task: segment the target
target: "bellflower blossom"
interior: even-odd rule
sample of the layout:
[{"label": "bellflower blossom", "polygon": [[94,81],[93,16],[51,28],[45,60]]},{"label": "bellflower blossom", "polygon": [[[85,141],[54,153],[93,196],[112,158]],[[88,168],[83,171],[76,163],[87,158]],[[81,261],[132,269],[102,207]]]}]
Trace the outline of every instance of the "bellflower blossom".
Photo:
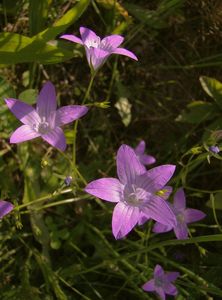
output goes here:
[{"label": "bellflower blossom", "polygon": [[73,121],[80,118],[87,113],[88,109],[86,106],[74,105],[70,105],[66,106],[56,109],[56,96],[55,89],[54,85],[50,82],[46,82],[38,95],[36,109],[26,103],[16,99],[11,98],[5,99],[6,104],[11,111],[24,125],[21,126],[14,131],[10,138],[10,143],[19,143],[36,138],[41,136],[46,142],[62,151],[64,151],[66,147],[66,143],[65,136],[62,129],[60,127]]},{"label": "bellflower blossom", "polygon": [[182,188],[180,188],[175,194],[174,198],[174,202],[173,206],[171,203],[172,210],[174,211],[177,221],[177,224],[173,226],[171,225],[165,225],[160,223],[162,222],[158,222],[154,225],[153,230],[156,234],[157,233],[167,232],[173,229],[177,239],[187,239],[188,237],[188,229],[187,224],[198,221],[202,219],[206,216],[202,211],[196,209],[186,208],[186,201],[184,192]]},{"label": "bellflower blossom", "polygon": [[175,165],[163,165],[152,169],[147,172],[145,168],[140,162],[132,148],[126,145],[122,145],[119,149],[117,155],[117,172],[119,179],[113,178],[104,178],[93,181],[88,184],[85,189],[86,192],[99,198],[106,201],[117,203],[114,209],[112,219],[112,228],[113,234],[116,239],[124,238],[133,228],[138,223],[143,219],[145,214],[147,219],[150,218],[163,223],[169,226],[176,226],[176,221],[175,216],[167,202],[157,195],[158,191],[164,188],[165,184],[170,180],[175,170]]},{"label": "bellflower blossom", "polygon": [[60,36],[60,38],[68,40],[72,42],[80,44],[84,46],[86,52],[86,56],[90,67],[95,71],[104,64],[108,57],[112,54],[118,54],[127,56],[135,60],[138,60],[136,56],[132,52],[128,50],[123,48],[119,48],[120,44],[122,44],[124,39],[121,35],[111,35],[106,37],[102,39],[96,35],[96,33],[89,29],[84,27],[80,27],[80,32],[81,38],[75,36],[71,34],[67,34]]},{"label": "bellflower blossom", "polygon": [[167,272],[165,273],[163,269],[160,265],[156,265],[154,271],[154,278],[145,283],[142,287],[143,290],[149,292],[156,292],[162,300],[166,300],[166,294],[174,296],[176,296],[178,293],[177,289],[171,282],[175,281],[180,275],[180,273],[178,272]]},{"label": "bellflower blossom", "polygon": [[211,146],[209,147],[209,151],[210,151],[215,154],[217,154],[221,151],[220,150],[218,146]]},{"label": "bellflower blossom", "polygon": [[156,160],[153,156],[145,154],[144,152],[145,152],[146,145],[145,141],[141,140],[134,150],[141,163],[144,165],[148,165],[152,164],[156,162]]},{"label": "bellflower blossom", "polygon": [[11,212],[14,207],[10,202],[2,200],[0,200],[0,218],[2,218],[10,212]]}]

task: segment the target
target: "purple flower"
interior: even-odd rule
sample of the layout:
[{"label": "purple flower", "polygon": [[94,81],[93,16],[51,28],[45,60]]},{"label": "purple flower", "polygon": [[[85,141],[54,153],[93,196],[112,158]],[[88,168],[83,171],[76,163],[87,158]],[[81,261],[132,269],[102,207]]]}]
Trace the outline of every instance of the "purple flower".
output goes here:
[{"label": "purple flower", "polygon": [[211,146],[209,147],[209,151],[210,151],[215,154],[219,153],[220,151],[219,147],[217,146]]},{"label": "purple flower", "polygon": [[178,293],[177,289],[171,282],[175,281],[180,275],[180,273],[178,272],[167,272],[165,273],[163,269],[160,265],[156,265],[154,271],[154,278],[145,283],[142,287],[143,290],[149,292],[155,292],[159,295],[162,300],[163,300],[167,299],[165,294],[176,296]]},{"label": "purple flower", "polygon": [[85,191],[90,194],[107,201],[117,203],[113,211],[112,224],[112,231],[116,239],[119,239],[127,235],[133,228],[138,223],[143,219],[145,214],[147,219],[151,218],[157,221],[162,222],[166,225],[171,226],[175,226],[176,222],[175,216],[167,202],[157,195],[158,191],[162,189],[172,176],[175,170],[175,165],[163,165],[146,171],[145,167],[141,164],[132,148],[126,145],[122,145],[119,149],[117,155],[117,172],[119,179],[113,178],[103,178],[91,182],[86,186]]},{"label": "purple flower", "polygon": [[29,105],[19,100],[10,98],[4,100],[11,111],[24,125],[21,126],[14,131],[10,138],[10,143],[19,143],[36,138],[40,136],[47,142],[53,146],[63,151],[64,151],[66,147],[66,143],[65,136],[62,129],[60,127],[65,124],[67,124],[81,117],[87,113],[88,109],[86,106],[74,105],[65,106],[57,109],[55,88],[51,82],[46,82],[41,90],[37,99],[36,109]]},{"label": "purple flower", "polygon": [[70,186],[73,179],[72,176],[68,175],[70,176],[67,176],[64,181],[64,182],[66,186]]},{"label": "purple flower", "polygon": [[14,207],[10,202],[2,200],[0,200],[0,218],[2,218],[10,212],[11,212]]},{"label": "purple flower", "polygon": [[177,221],[177,224],[173,226],[171,225],[167,225],[167,226],[158,221],[154,226],[153,229],[154,232],[157,233],[167,232],[173,229],[178,240],[179,239],[187,239],[188,237],[188,229],[187,224],[198,221],[202,219],[206,216],[202,211],[196,209],[186,208],[186,202],[185,195],[182,187],[176,193],[174,197],[174,202],[173,206],[171,203],[172,210],[174,211]]},{"label": "purple flower", "polygon": [[124,39],[121,35],[111,35],[106,37],[102,39],[96,35],[96,33],[89,29],[84,27],[80,27],[80,32],[81,38],[77,37],[74,35],[66,34],[61,36],[60,38],[68,40],[72,42],[80,44],[84,46],[85,48],[87,59],[90,67],[95,71],[104,63],[111,54],[118,54],[127,56],[135,60],[138,60],[136,56],[132,52],[128,50],[123,48],[118,48],[122,43]]},{"label": "purple flower", "polygon": [[144,165],[148,165],[152,164],[156,162],[156,160],[153,156],[145,154],[144,152],[145,152],[146,145],[145,141],[142,140],[142,142],[141,140],[134,150],[141,163]]}]

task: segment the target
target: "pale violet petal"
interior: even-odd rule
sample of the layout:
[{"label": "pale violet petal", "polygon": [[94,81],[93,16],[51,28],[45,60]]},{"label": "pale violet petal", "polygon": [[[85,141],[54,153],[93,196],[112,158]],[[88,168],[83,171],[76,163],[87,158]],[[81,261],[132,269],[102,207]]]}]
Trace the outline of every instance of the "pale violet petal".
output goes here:
[{"label": "pale violet petal", "polygon": [[163,288],[161,287],[156,287],[156,291],[159,296],[160,296],[161,300],[165,300],[166,298],[166,296]]},{"label": "pale violet petal", "polygon": [[144,140],[141,140],[137,146],[136,145],[135,151],[137,155],[143,154],[145,152],[146,144]]},{"label": "pale violet petal", "polygon": [[111,202],[118,202],[122,200],[123,195],[123,186],[118,179],[114,178],[104,178],[96,180],[95,180],[91,182],[85,187],[85,191],[90,194],[101,199]]},{"label": "pale violet petal", "polygon": [[94,68],[92,69],[96,70],[102,66],[105,62],[108,57],[112,54],[99,48],[91,48],[90,51],[90,65]]},{"label": "pale violet petal", "polygon": [[123,184],[131,183],[135,183],[136,177],[146,172],[146,171],[145,167],[141,164],[135,153],[133,149],[127,145],[122,145],[119,149],[117,153],[117,170],[118,176],[120,180]]},{"label": "pale violet petal", "polygon": [[152,279],[150,280],[143,285],[142,288],[144,291],[151,291],[149,292],[154,291],[155,291],[155,283],[154,279]]},{"label": "pale violet petal", "polygon": [[166,277],[169,282],[174,281],[180,276],[180,273],[178,272],[166,272],[165,277],[166,275]]},{"label": "pale violet petal", "polygon": [[132,59],[136,60],[137,62],[138,60],[138,59],[134,53],[126,49],[122,48],[118,48],[116,49],[112,52],[112,53],[126,56],[131,58]]},{"label": "pale violet petal", "polygon": [[81,37],[83,44],[85,44],[88,48],[93,47],[98,47],[100,43],[100,37],[96,35],[97,34],[93,31],[85,27],[80,27],[80,31]]},{"label": "pale violet petal", "polygon": [[119,35],[111,35],[106,37],[101,40],[101,48],[105,50],[108,49],[116,49],[124,40],[125,39],[121,36]]},{"label": "pale violet petal", "polygon": [[164,188],[166,184],[171,178],[172,177],[175,170],[175,166],[173,165],[162,165],[157,167],[156,167],[149,170],[141,176],[137,178],[138,184],[141,182],[140,186],[151,193],[155,193]]},{"label": "pale violet petal", "polygon": [[168,202],[157,196],[153,196],[143,209],[143,212],[148,216],[154,220],[165,225],[171,226],[175,227],[177,223],[175,215],[170,207],[171,206],[167,203]]},{"label": "pale violet petal", "polygon": [[56,103],[56,94],[54,85],[49,81],[45,83],[38,96],[37,101],[37,111],[41,119],[44,118],[47,120],[48,120],[52,117],[50,116],[55,113],[57,104]]},{"label": "pale violet petal", "polygon": [[140,225],[140,226],[144,224],[150,219],[147,215],[142,212],[140,212],[139,220],[138,221],[138,225]]},{"label": "pale violet petal", "polygon": [[60,149],[58,150],[64,151],[66,148],[66,141],[65,136],[62,129],[60,127],[56,127],[56,128],[46,134],[42,134],[41,137],[47,142],[54,147]]},{"label": "pale violet petal", "polygon": [[40,134],[32,129],[29,125],[23,125],[19,127],[18,127],[12,134],[10,138],[10,143],[19,143],[36,138],[40,136]]},{"label": "pale violet petal", "polygon": [[178,189],[174,196],[174,206],[177,211],[180,211],[185,209],[186,205],[186,201],[185,194],[183,188],[179,188],[181,189]]},{"label": "pale violet petal", "polygon": [[174,231],[177,238],[177,239],[184,240],[182,239],[187,239],[188,237],[188,230],[187,226],[185,222],[179,222],[178,221],[177,226],[174,227]]},{"label": "pale violet petal", "polygon": [[0,200],[0,218],[4,217],[6,215],[13,210],[14,206],[9,202],[8,201]]},{"label": "pale violet petal", "polygon": [[158,264],[155,266],[154,272],[154,276],[157,280],[160,276],[161,278],[164,274],[164,271],[162,267]]},{"label": "pale violet petal", "polygon": [[119,202],[115,207],[113,212],[112,221],[112,228],[113,234],[116,239],[120,239],[126,236],[133,228],[137,223],[139,218],[139,208],[137,207],[129,206],[122,202]]},{"label": "pale violet petal", "polygon": [[76,43],[83,45],[83,43],[81,39],[72,34],[66,34],[59,37],[62,39],[63,39]]},{"label": "pale violet petal", "polygon": [[176,296],[178,293],[177,289],[172,283],[168,283],[168,284],[164,286],[164,289],[165,293],[171,295]]},{"label": "pale violet petal", "polygon": [[88,112],[88,107],[81,105],[69,105],[59,108],[56,112],[56,125],[59,126],[73,122],[73,121],[78,119],[84,115]]},{"label": "pale violet petal", "polygon": [[196,222],[204,218],[205,218],[206,214],[199,210],[195,209],[187,208],[184,212],[183,214],[185,219],[185,222],[188,223]]},{"label": "pale violet petal", "polygon": [[8,107],[15,116],[24,124],[32,126],[33,125],[39,122],[40,119],[35,109],[31,106],[19,100],[11,98],[6,98],[5,101]]},{"label": "pale violet petal", "polygon": [[153,227],[152,231],[156,233],[162,233],[167,232],[173,229],[174,228],[170,225],[165,225],[158,222],[157,221]]}]

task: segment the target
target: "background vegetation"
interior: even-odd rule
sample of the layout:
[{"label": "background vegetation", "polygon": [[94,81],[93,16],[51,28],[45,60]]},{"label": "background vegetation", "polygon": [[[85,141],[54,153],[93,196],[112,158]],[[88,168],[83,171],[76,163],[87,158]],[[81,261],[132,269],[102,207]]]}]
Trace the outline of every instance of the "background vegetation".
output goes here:
[{"label": "background vegetation", "polygon": [[[221,70],[222,4],[220,0],[151,0],[147,1],[85,0],[76,1],[54,0],[1,0],[0,5],[0,145],[0,186],[1,198],[11,200],[17,208],[0,223],[0,299],[7,299],[104,299],[155,299],[154,295],[146,293],[140,287],[152,276],[153,268],[158,262],[167,270],[178,270],[182,275],[177,281],[179,293],[177,299],[222,299],[221,275],[222,271],[221,196],[221,156],[208,151],[210,145],[220,144],[222,121],[222,80]],[[186,193],[188,206],[202,210],[208,215],[203,221],[190,227],[190,234],[194,237],[184,241],[176,240],[173,232],[157,235],[152,233],[152,221],[141,227],[137,227],[125,240],[115,241],[111,232],[111,217],[113,206],[76,191],[76,184],[84,188],[85,183],[97,178],[115,175],[115,154],[122,142],[135,147],[142,138],[148,143],[147,151],[156,157],[158,164],[172,163],[177,165],[177,173],[172,182],[175,187],[183,186]],[[71,173],[70,164],[60,152],[37,140],[16,146],[9,144],[9,136],[19,123],[4,104],[4,97],[15,97],[33,104],[44,81],[50,80],[55,84],[59,103],[63,105],[81,104],[90,79],[90,73],[83,49],[77,45],[57,39],[63,33],[78,33],[79,26],[89,27],[102,36],[114,33],[125,35],[124,47],[136,53],[139,59],[138,63],[123,57],[112,56],[98,73],[91,95],[91,103],[109,101],[110,108],[103,109],[99,104],[92,106],[90,111],[79,124],[77,140],[77,165],[84,179],[74,178],[70,187],[65,187],[64,180]],[[65,126],[67,142],[72,145],[74,135],[73,126]],[[71,145],[65,154],[71,157]]]}]

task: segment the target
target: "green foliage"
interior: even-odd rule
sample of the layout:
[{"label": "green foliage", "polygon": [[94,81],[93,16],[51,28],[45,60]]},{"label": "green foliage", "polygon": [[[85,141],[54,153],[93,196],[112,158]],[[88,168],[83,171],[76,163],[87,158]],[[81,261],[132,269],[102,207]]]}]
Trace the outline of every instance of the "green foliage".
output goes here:
[{"label": "green foliage", "polygon": [[[200,10],[200,4],[193,1],[176,0],[119,2],[114,0],[46,1],[5,1],[0,4],[0,24],[2,31],[0,35],[0,140],[0,185],[1,199],[7,199],[14,203],[15,210],[0,222],[0,298],[4,300],[41,299],[59,299],[111,300],[116,299],[139,300],[154,299],[154,295],[144,292],[140,287],[152,277],[154,265],[160,264],[168,271],[179,271],[181,275],[176,284],[179,291],[178,299],[218,299],[222,297],[221,274],[222,209],[221,170],[221,155],[210,152],[209,145],[217,145],[221,150],[222,108],[222,89],[219,81],[203,74],[220,78],[217,70],[208,68],[205,64],[221,65],[221,55],[206,61],[210,54],[219,52],[221,32],[217,33],[220,27],[215,15],[219,9],[215,6],[215,11],[210,12],[214,6],[204,1]],[[148,151],[157,158],[157,164],[173,163],[177,165],[177,172],[171,183],[175,190],[182,185],[185,189],[189,207],[203,210],[208,215],[203,221],[189,225],[190,235],[189,240],[176,240],[172,231],[165,234],[153,234],[151,221],[134,229],[126,239],[115,241],[112,235],[111,224],[113,205],[92,197],[83,191],[87,181],[102,177],[114,177],[116,172],[115,161],[116,151],[123,142],[134,147],[142,138],[148,142]],[[66,32],[77,32],[80,25],[91,28],[103,36],[112,32],[124,35],[127,48],[135,52],[140,59],[137,64],[122,57],[115,59],[111,58],[98,73],[87,104],[90,110],[77,127],[66,125],[65,132],[68,148],[65,153],[58,152],[39,139],[15,146],[9,143],[9,136],[19,124],[4,103],[4,98],[10,97],[17,98],[31,105],[35,104],[39,89],[46,80],[50,80],[55,84],[60,105],[81,104],[90,78],[88,66],[74,45],[58,40],[59,35]],[[192,101],[188,99],[203,99],[202,91],[197,81],[198,76],[207,99]],[[190,62],[198,64],[199,69],[182,67]],[[68,175],[73,178],[70,186],[65,186],[64,180]],[[73,152],[77,163],[73,165]],[[72,151],[73,142],[77,139],[76,145]],[[74,62],[67,60],[78,57]]]}]

